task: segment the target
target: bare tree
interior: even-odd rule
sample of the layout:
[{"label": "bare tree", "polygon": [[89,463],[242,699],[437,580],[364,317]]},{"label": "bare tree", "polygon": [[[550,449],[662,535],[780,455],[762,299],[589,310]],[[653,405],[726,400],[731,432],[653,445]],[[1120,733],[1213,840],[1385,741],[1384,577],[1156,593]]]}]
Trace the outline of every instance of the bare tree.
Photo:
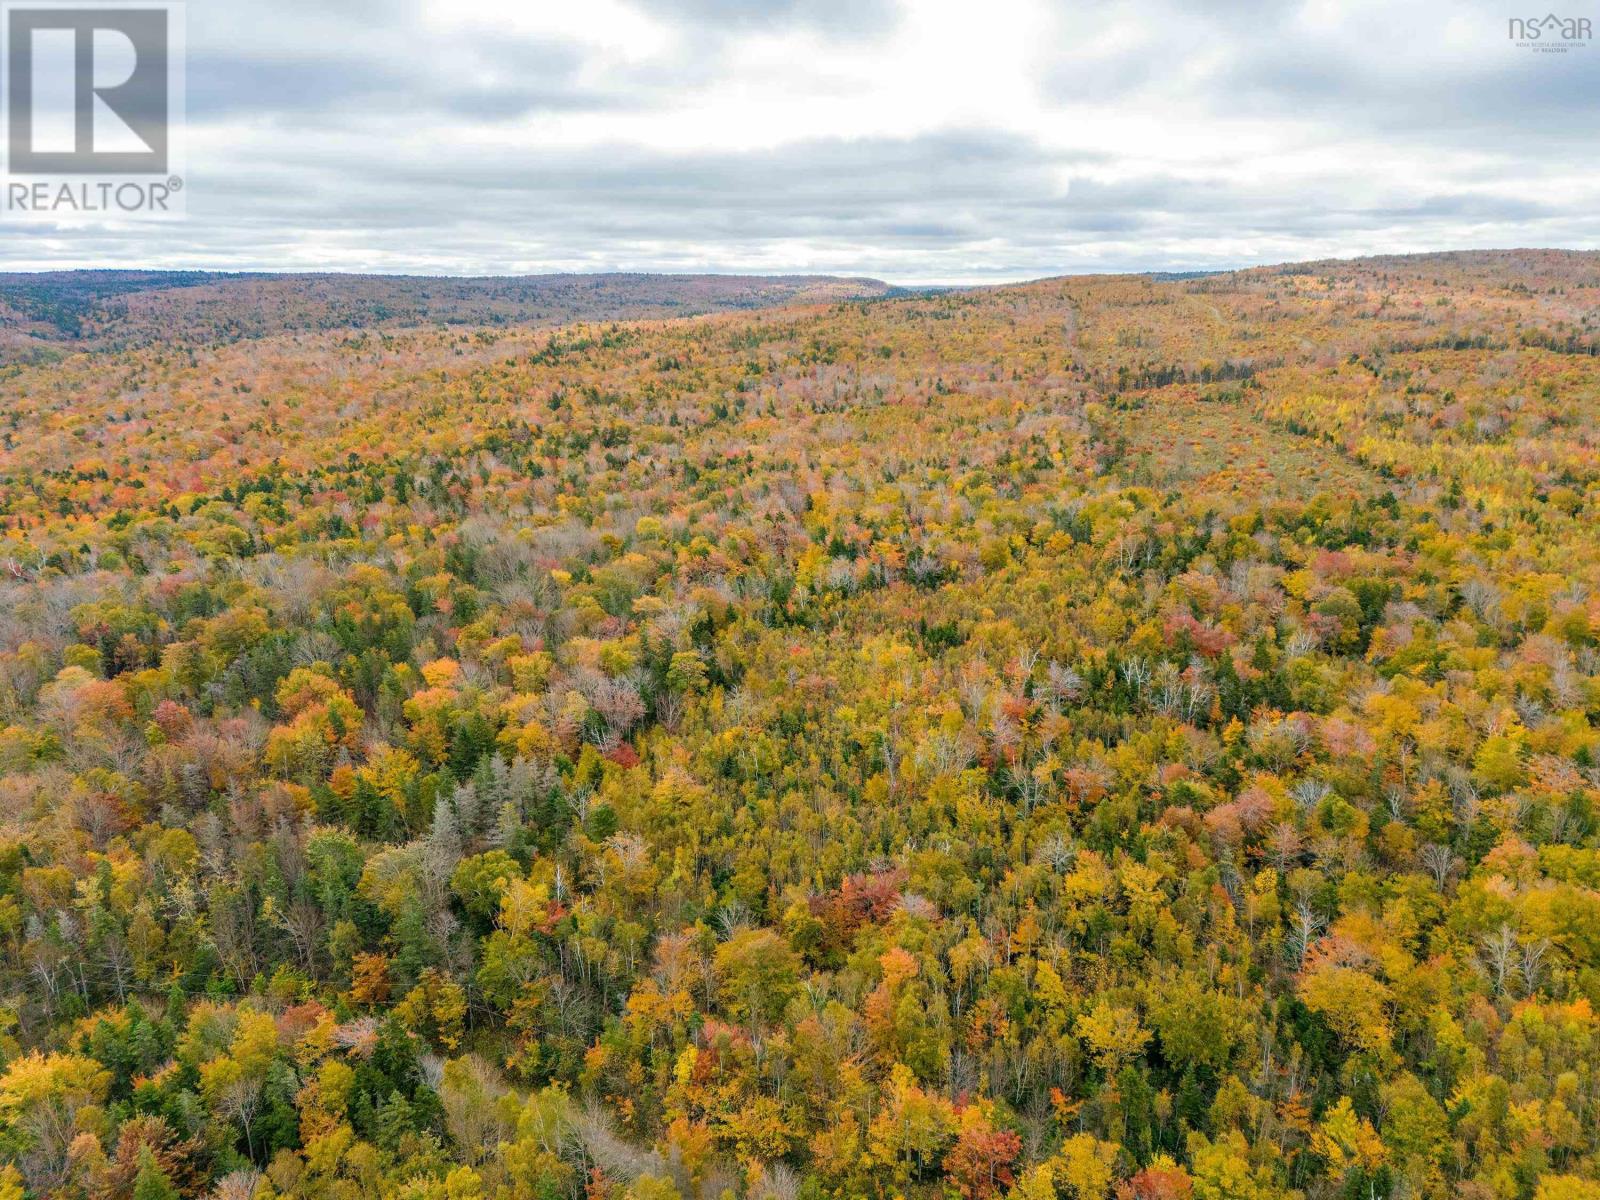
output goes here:
[{"label": "bare tree", "polygon": [[302,965],[309,974],[316,977],[315,950],[323,928],[323,919],[320,910],[306,898],[295,899],[285,910],[275,914],[276,923],[289,938]]},{"label": "bare tree", "polygon": [[1537,991],[1543,974],[1545,959],[1551,947],[1551,943],[1548,938],[1541,937],[1535,940],[1522,944],[1518,969],[1526,994],[1531,995]]},{"label": "bare tree", "polygon": [[1463,865],[1462,860],[1447,846],[1431,842],[1420,851],[1419,858],[1423,866],[1434,879],[1437,886],[1441,891],[1445,890],[1450,879]]},{"label": "bare tree", "polygon": [[1292,797],[1303,811],[1309,812],[1315,809],[1327,798],[1332,795],[1333,789],[1324,781],[1307,778],[1298,781],[1290,791]]},{"label": "bare tree", "polygon": [[1309,950],[1325,926],[1325,919],[1313,909],[1309,903],[1302,901],[1290,918],[1289,944],[1297,956],[1297,969],[1303,969]]},{"label": "bare tree", "polygon": [[1496,931],[1484,937],[1481,944],[1481,957],[1491,976],[1496,994],[1503,994],[1506,990],[1506,982],[1518,963],[1518,949],[1514,933],[1508,925],[1502,924]]}]

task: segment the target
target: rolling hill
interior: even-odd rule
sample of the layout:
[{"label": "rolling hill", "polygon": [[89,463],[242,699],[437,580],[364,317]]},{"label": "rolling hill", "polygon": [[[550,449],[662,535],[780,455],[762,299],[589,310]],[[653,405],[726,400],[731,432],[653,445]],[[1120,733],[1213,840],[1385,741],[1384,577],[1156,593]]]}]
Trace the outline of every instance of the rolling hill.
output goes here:
[{"label": "rolling hill", "polygon": [[455,326],[552,325],[588,320],[678,316],[885,294],[887,286],[876,281],[815,276],[776,277],[618,274],[437,278],[378,275],[101,271],[0,274],[0,363],[52,357],[80,350],[122,349],[161,343],[187,346],[281,333],[441,324]]},{"label": "rolling hill", "polygon": [[1506,251],[1293,264],[1224,273],[1076,277],[908,296],[862,281],[608,277],[502,280],[121,276],[12,278],[2,292],[32,349],[0,383],[0,1196],[93,1196],[972,1200],[1592,1200],[1600,1191],[1600,257],[1582,252]]}]

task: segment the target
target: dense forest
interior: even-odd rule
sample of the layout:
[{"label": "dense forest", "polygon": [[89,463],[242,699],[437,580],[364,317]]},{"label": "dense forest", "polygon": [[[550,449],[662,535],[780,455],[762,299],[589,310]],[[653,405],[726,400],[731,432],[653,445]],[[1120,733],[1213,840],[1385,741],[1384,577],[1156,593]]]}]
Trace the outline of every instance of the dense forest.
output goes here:
[{"label": "dense forest", "polygon": [[539,1200],[1406,1200],[1598,1200],[1600,1158],[1600,255],[1518,252],[1327,262],[1195,277],[1083,277],[939,294],[854,298],[676,319],[451,324],[195,329],[6,368],[0,398],[0,1198]]},{"label": "dense forest", "polygon": [[887,295],[889,286],[873,280],[810,276],[664,275],[614,274],[428,278],[376,275],[224,273],[186,271],[65,271],[29,274],[0,273],[0,363],[52,361],[72,352],[116,350],[160,344],[175,347],[301,331],[395,328],[431,323],[455,326],[560,325],[580,320],[684,316],[794,302],[816,302]]}]

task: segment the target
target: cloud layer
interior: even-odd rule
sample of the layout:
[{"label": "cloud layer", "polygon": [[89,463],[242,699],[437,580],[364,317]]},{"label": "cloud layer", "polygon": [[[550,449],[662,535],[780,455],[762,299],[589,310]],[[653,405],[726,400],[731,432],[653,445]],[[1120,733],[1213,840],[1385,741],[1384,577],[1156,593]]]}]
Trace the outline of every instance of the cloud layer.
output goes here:
[{"label": "cloud layer", "polygon": [[1155,2],[876,0],[590,0],[582,5],[504,0],[290,0],[269,5],[209,0],[188,6],[188,219],[176,225],[5,225],[2,261],[7,268],[99,265],[493,273],[603,269],[850,272],[912,282],[1008,279],[1074,271],[1191,268],[1374,252],[1517,245],[1600,246],[1600,186],[1591,134],[1600,104],[1600,45],[1545,55],[1514,44],[1503,5],[1469,0],[1395,5],[1325,1],[1200,6]]}]

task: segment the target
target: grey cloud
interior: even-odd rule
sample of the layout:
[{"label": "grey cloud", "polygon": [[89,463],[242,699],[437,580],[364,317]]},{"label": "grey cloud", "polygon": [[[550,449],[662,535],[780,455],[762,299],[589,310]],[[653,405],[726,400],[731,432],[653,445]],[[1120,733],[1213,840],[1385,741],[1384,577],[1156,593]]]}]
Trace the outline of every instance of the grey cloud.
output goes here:
[{"label": "grey cloud", "polygon": [[223,53],[204,56],[190,67],[187,82],[189,120],[200,123],[237,117],[304,122],[320,114],[343,120],[359,114],[382,114],[398,122],[430,116],[453,116],[497,121],[537,112],[597,111],[615,108],[625,102],[623,93],[598,91],[577,81],[583,60],[570,45],[524,42],[485,48],[482,63],[464,55],[444,64],[400,64],[392,57],[372,57],[348,51],[344,57],[321,55],[296,60]]},{"label": "grey cloud", "polygon": [[[499,250],[505,261],[554,255],[550,265],[571,266],[595,262],[681,269],[702,260],[709,246],[730,268],[816,247],[841,247],[826,262],[961,264],[962,274],[1003,273],[1007,269],[1035,275],[1095,263],[1108,244],[1124,262],[1171,266],[1174,242],[1202,246],[1220,234],[1277,244],[1369,236],[1403,226],[1432,238],[1431,245],[1451,245],[1450,231],[1466,223],[1505,230],[1542,224],[1571,238],[1582,228],[1592,237],[1600,220],[1560,223],[1560,213],[1512,194],[1440,191],[1419,199],[1363,209],[1308,202],[1264,186],[1158,174],[1107,184],[1083,177],[1062,195],[1054,181],[1058,172],[1097,166],[1097,161],[1050,153],[1022,138],[974,131],[899,140],[828,140],[785,147],[780,153],[665,155],[648,151],[545,152],[518,161],[488,162],[466,157],[441,163],[400,162],[378,156],[325,158],[303,152],[296,158],[299,188],[225,191],[196,206],[190,222],[209,218],[211,209],[253,212],[265,227],[309,221],[337,206],[340,228],[428,232],[428,244],[476,245],[471,261]],[[975,264],[967,258],[978,246],[997,261]],[[778,257],[795,269],[818,264]]]},{"label": "grey cloud", "polygon": [[405,76],[387,64],[348,60],[275,61],[219,55],[203,58],[189,66],[187,82],[189,120],[202,121],[240,114],[255,116],[276,112],[301,112],[369,102],[402,94],[408,82]]},{"label": "grey cloud", "polygon": [[[579,42],[460,29],[442,35],[420,19],[418,5],[361,0],[268,7],[213,0],[191,7],[190,117],[196,133],[224,133],[190,162],[189,219],[177,226],[5,230],[4,263],[409,270],[466,273],[575,269],[839,271],[910,281],[1011,278],[1086,270],[1213,267],[1401,248],[1600,243],[1596,206],[1555,200],[1537,187],[1544,174],[1591,172],[1587,131],[1600,101],[1590,57],[1523,56],[1496,43],[1457,56],[1415,39],[1428,23],[1408,12],[1370,31],[1352,19],[1326,38],[1305,35],[1296,6],[1257,0],[1206,10],[1153,0],[1140,5],[1064,3],[1037,87],[1068,137],[1047,147],[1020,129],[969,124],[905,137],[788,136],[775,147],[742,152],[674,151],[628,142],[507,146],[520,118],[651,112],[718,82],[740,37],[799,30],[840,45],[871,46],[919,16],[915,6],[830,0],[638,0],[639,8],[677,34],[659,53],[605,56]],[[1136,145],[1090,151],[1071,145],[1074,115],[1090,104],[1215,121],[1218,147],[1207,163],[1167,160]],[[1272,122],[1287,146],[1314,151],[1284,170],[1261,171],[1226,138],[1234,121]],[[1426,186],[1372,178],[1363,148],[1392,139],[1428,169]],[[1468,23],[1505,19],[1490,0],[1423,7]]]},{"label": "grey cloud", "polygon": [[[1517,47],[1508,36],[1508,11],[1500,3],[1468,0],[1450,6],[1418,5],[1388,10],[1377,20],[1353,12],[1336,36],[1311,33],[1298,21],[1302,9],[1292,4],[1247,3],[1204,7],[1152,1],[1136,13],[1123,6],[1058,5],[1064,32],[1077,42],[1045,76],[1046,93],[1067,104],[1117,100],[1165,104],[1186,112],[1208,112],[1220,119],[1269,119],[1322,124],[1330,141],[1371,133],[1407,142],[1513,152],[1530,142],[1574,142],[1600,112],[1594,45],[1563,55],[1539,54]],[[1465,37],[1470,53],[1455,43]]]},{"label": "grey cloud", "polygon": [[1507,48],[1504,62],[1464,64],[1446,73],[1378,71],[1365,61],[1349,57],[1317,58],[1307,52],[1240,66],[1230,77],[1231,89],[1218,95],[1259,112],[1262,105],[1342,123],[1344,129],[1366,128],[1407,140],[1439,140],[1447,135],[1453,144],[1472,145],[1472,138],[1486,138],[1485,149],[1580,137],[1600,112],[1600,95],[1592,63],[1579,56],[1536,55]]}]

